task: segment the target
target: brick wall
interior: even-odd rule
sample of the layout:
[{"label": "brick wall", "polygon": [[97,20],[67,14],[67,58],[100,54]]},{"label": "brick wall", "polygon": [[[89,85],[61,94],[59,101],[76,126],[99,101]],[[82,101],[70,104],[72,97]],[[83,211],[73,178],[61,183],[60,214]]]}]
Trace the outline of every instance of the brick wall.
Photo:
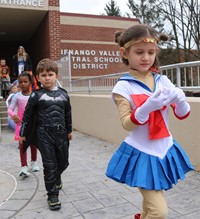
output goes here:
[{"label": "brick wall", "polygon": [[62,44],[62,48],[66,48],[72,52],[71,55],[71,69],[72,77],[96,76],[114,73],[123,72],[126,70],[126,69],[123,63],[122,64],[120,60],[119,51],[118,53],[119,48],[117,45],[113,45],[85,44],[84,43],[80,44],[72,44],[74,43],[69,44],[65,43],[66,44]]},{"label": "brick wall", "polygon": [[50,58],[55,60],[59,58],[60,57],[61,45],[60,38],[61,40],[60,23],[60,12],[58,11],[49,11],[49,39],[50,43],[49,47],[50,53]]},{"label": "brick wall", "polygon": [[[126,66],[121,62],[119,51],[119,47],[114,41],[114,35],[116,31],[123,30],[122,28],[99,27],[89,26],[65,25],[61,25],[61,39],[66,39],[66,41],[73,41],[75,40],[81,43],[62,43],[60,47],[64,50],[69,50],[73,52],[71,55],[71,69],[72,77],[96,76],[114,73],[123,72],[127,70]],[[86,52],[83,54],[84,50]],[[83,41],[83,43],[80,42]]]},{"label": "brick wall", "polygon": [[49,0],[49,6],[59,6],[59,0]]},{"label": "brick wall", "polygon": [[61,25],[62,34],[61,37],[62,39],[73,40],[78,40],[97,41],[101,41],[114,42],[114,35],[116,31],[123,30],[122,28],[117,28],[103,27],[85,26],[67,25]]},{"label": "brick wall", "polygon": [[[56,60],[60,57],[61,46],[60,41],[60,36],[61,38],[60,31],[60,14],[59,10],[51,10],[51,8],[50,7],[49,14],[49,46],[50,58]],[[59,0],[49,0],[49,6],[59,7]]]},{"label": "brick wall", "polygon": [[61,13],[61,51],[64,56],[68,50],[71,54],[71,72],[72,78],[91,76],[96,76],[115,73],[123,72],[127,70],[127,67],[122,63],[119,51],[119,46],[115,43],[114,38],[115,32],[123,30],[129,26],[134,25],[134,23],[138,23],[138,19],[117,18],[106,16],[82,15],[66,13],[66,14]]}]

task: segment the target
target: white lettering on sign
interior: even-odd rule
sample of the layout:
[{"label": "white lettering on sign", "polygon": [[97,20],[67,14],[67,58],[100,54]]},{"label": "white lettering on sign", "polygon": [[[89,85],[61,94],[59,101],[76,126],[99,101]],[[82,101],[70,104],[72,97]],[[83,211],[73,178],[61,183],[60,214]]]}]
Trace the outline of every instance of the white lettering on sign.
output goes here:
[{"label": "white lettering on sign", "polygon": [[79,64],[73,63],[75,64],[72,64],[73,69],[107,69],[108,64]]},{"label": "white lettering on sign", "polygon": [[94,62],[101,62],[112,63],[116,63],[121,61],[122,60],[118,57],[108,57],[110,58],[106,57],[94,57]]},{"label": "white lettering on sign", "polygon": [[99,50],[98,51],[94,50],[75,50],[77,49],[72,50],[68,50],[64,49],[65,50],[61,50],[61,55],[65,55],[69,53],[70,54],[72,67],[74,69],[107,69],[109,65],[110,64],[123,62],[122,61],[120,57],[120,53],[119,51],[115,51]]},{"label": "white lettering on sign", "polygon": [[91,62],[90,58],[88,57],[81,57],[77,56],[79,57],[72,56],[71,58],[72,62]]},{"label": "white lettering on sign", "polygon": [[68,50],[68,52],[72,55],[77,55],[80,56],[78,55],[87,56],[92,56],[96,55],[96,51],[92,50]]},{"label": "white lettering on sign", "polygon": [[118,51],[99,51],[99,54],[102,56],[119,56],[120,54],[120,52]]},{"label": "white lettering on sign", "polygon": [[23,6],[38,7],[43,7],[44,3],[43,5],[43,0],[0,0],[1,5],[7,5],[12,6],[10,5],[17,6]]}]

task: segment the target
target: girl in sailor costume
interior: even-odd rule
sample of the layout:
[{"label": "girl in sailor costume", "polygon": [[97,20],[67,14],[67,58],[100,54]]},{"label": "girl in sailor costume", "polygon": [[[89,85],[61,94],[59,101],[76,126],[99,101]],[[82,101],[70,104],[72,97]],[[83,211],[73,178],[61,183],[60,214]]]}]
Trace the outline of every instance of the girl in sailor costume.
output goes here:
[{"label": "girl in sailor costume", "polygon": [[168,209],[166,201],[163,194],[164,190],[172,189],[173,184],[177,183],[179,179],[184,179],[187,172],[194,169],[189,160],[186,154],[179,144],[174,140],[169,130],[168,123],[168,119],[169,109],[172,108],[175,116],[181,120],[187,118],[190,113],[190,105],[186,102],[186,98],[184,92],[173,84],[166,76],[158,74],[158,62],[157,58],[158,50],[157,44],[161,41],[167,41],[168,37],[163,34],[159,34],[153,29],[146,25],[138,24],[127,29],[123,32],[117,32],[115,35],[115,40],[119,45],[123,63],[129,67],[129,72],[119,79],[112,92],[112,98],[118,109],[121,123],[124,129],[128,130],[129,134],[124,140],[110,160],[107,168],[106,175],[117,182],[124,183],[132,187],[138,187],[143,197],[142,214],[135,214],[135,219],[163,219],[167,218]]}]

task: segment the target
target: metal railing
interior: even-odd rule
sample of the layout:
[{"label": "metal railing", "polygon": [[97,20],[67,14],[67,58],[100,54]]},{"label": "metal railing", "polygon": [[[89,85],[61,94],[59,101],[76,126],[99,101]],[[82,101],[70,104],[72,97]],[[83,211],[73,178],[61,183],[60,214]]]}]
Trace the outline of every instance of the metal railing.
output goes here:
[{"label": "metal railing", "polygon": [[71,62],[70,53],[67,53],[66,55],[57,60],[56,59],[57,66],[58,64],[59,76],[59,81],[57,82],[59,86],[64,87],[68,89],[71,85]]},{"label": "metal railing", "polygon": [[162,66],[160,69],[161,70],[161,74],[167,75],[170,80],[178,87],[186,91],[200,91],[200,61],[196,61],[192,62],[189,62],[173,64],[173,65]]},{"label": "metal railing", "polygon": [[[160,67],[160,73],[167,76],[176,86],[186,91],[200,91],[200,61],[196,61],[194,62],[178,63],[176,64],[164,66]],[[81,79],[71,80],[70,83],[70,88],[68,87],[70,93],[90,93],[88,94],[95,93],[110,93],[117,81],[125,72],[121,72],[123,73],[119,73],[99,76],[83,78]]]},{"label": "metal railing", "polygon": [[70,91],[68,92],[73,93],[81,93],[79,92],[86,93],[107,93],[111,91],[118,80],[124,73],[115,73],[117,74],[113,74],[98,76],[85,78],[73,80],[71,82]]}]

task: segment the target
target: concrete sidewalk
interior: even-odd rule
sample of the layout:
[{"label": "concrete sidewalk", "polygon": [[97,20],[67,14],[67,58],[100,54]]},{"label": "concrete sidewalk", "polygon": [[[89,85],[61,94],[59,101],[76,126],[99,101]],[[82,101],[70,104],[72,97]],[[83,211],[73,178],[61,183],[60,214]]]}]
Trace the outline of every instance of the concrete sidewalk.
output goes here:
[{"label": "concrete sidewalk", "polygon": [[[133,219],[133,215],[140,212],[142,199],[140,194],[136,188],[131,188],[125,185],[119,184],[109,179],[104,175],[107,165],[107,163],[117,146],[81,133],[74,130],[74,132],[70,147],[70,164],[68,168],[63,174],[63,188],[60,193],[60,200],[62,203],[62,208],[58,211],[49,211],[47,203],[47,198],[43,180],[41,157],[38,152],[38,162],[41,168],[40,172],[31,174],[27,179],[21,179],[18,175],[20,169],[19,152],[17,142],[14,142],[14,132],[2,130],[2,137],[3,141],[0,145],[1,150],[0,155],[0,219],[6,219],[10,218],[19,219],[102,219]],[[169,219],[200,219],[200,174],[194,171],[189,173],[184,181],[180,181],[174,188],[166,192],[166,195],[169,207]],[[28,150],[28,159],[30,162],[30,153]]]}]

